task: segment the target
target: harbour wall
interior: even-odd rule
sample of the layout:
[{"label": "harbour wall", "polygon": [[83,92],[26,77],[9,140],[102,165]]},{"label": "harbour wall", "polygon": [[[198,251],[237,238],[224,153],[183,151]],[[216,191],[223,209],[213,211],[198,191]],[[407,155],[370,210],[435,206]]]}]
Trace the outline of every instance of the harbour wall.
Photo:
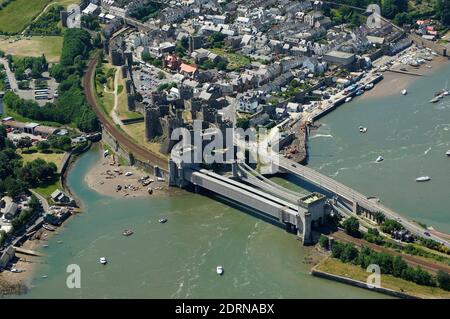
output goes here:
[{"label": "harbour wall", "polygon": [[158,177],[162,177],[166,179],[168,178],[168,171],[165,169],[152,164],[147,161],[136,158],[133,154],[129,152],[123,147],[120,144],[108,131],[102,128],[102,138],[105,143],[110,146],[113,151],[119,156],[126,160],[128,165],[137,167],[145,171]]},{"label": "harbour wall", "polygon": [[417,35],[413,34],[409,34],[408,36],[410,40],[411,40],[417,45],[418,45],[429,48],[436,52],[438,54],[442,56],[448,56],[448,51],[447,47],[444,46],[432,41],[423,38]]},{"label": "harbour wall", "polygon": [[336,281],[342,283],[369,290],[381,293],[392,296],[397,298],[408,299],[418,299],[420,298],[405,293],[399,292],[386,288],[381,287],[377,287],[369,288],[365,282],[360,281],[345,277],[318,270],[314,268],[311,271],[311,275],[322,278]]}]

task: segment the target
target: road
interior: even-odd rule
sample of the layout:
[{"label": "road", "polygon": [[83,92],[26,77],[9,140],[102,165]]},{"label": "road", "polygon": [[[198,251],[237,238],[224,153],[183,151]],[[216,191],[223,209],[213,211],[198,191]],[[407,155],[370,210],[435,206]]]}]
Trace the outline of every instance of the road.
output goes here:
[{"label": "road", "polygon": [[88,67],[83,78],[83,87],[87,102],[89,103],[97,115],[104,129],[110,133],[119,143],[123,147],[133,154],[135,157],[155,165],[164,170],[167,170],[168,166],[167,160],[161,158],[156,154],[136,143],[129,138],[109,120],[97,103],[94,91],[94,84],[93,82],[95,73],[95,69],[98,59],[98,54],[89,61]]},{"label": "road", "polygon": [[379,203],[375,203],[370,200],[364,195],[308,167],[296,163],[280,156],[273,161],[276,163],[282,168],[314,184],[351,202],[356,202],[361,206],[366,208],[374,212],[379,211],[385,214],[387,218],[399,221],[403,226],[413,234],[420,237],[432,239],[450,248],[450,245],[448,241],[436,235],[436,233],[430,233],[430,236],[424,235],[424,229],[390,209]]},{"label": "road", "polygon": [[2,63],[3,64],[5,68],[6,74],[9,80],[11,88],[14,92],[17,92],[18,90],[18,85],[16,80],[14,74],[9,67],[8,62],[5,58],[0,58],[0,63]]}]

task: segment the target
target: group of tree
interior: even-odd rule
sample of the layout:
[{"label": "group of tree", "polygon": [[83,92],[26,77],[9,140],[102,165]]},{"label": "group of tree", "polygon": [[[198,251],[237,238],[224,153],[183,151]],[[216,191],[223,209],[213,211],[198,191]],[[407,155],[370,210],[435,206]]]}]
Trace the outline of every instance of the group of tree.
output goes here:
[{"label": "group of tree", "polygon": [[60,16],[60,12],[64,10],[63,6],[58,5],[52,7],[40,16],[37,20],[32,22],[26,32],[29,35],[59,35],[62,33],[62,29],[59,26]]},{"label": "group of tree", "polygon": [[94,31],[98,31],[100,28],[100,24],[98,18],[93,15],[83,15],[81,18],[81,22],[82,26],[90,30]]},{"label": "group of tree", "polygon": [[152,18],[153,18],[157,17],[159,13],[163,6],[162,3],[155,1],[148,0],[143,6],[139,6],[134,9],[130,10],[129,15],[134,18],[141,21],[142,22],[144,22]]},{"label": "group of tree", "polygon": [[224,41],[226,37],[226,35],[220,32],[215,32],[208,36],[207,41],[208,46],[212,48],[222,48],[224,45]]},{"label": "group of tree", "polygon": [[342,243],[337,241],[333,243],[331,251],[332,257],[340,259],[343,263],[351,263],[356,265],[360,265],[365,270],[369,265],[374,264],[379,266],[382,274],[390,275],[410,281],[420,285],[429,286],[436,286],[437,284],[444,289],[448,289],[448,278],[442,275],[440,276],[443,278],[436,278],[426,271],[419,267],[415,268],[408,266],[401,256],[394,256],[381,252],[377,252],[370,248],[364,247],[359,251],[350,243]]},{"label": "group of tree", "polygon": [[161,67],[162,65],[162,61],[158,58],[154,57],[148,52],[143,52],[141,56],[142,60],[146,62],[151,64],[152,65],[157,67]]},{"label": "group of tree", "polygon": [[15,78],[19,81],[25,80],[27,77],[26,72],[27,68],[31,70],[31,77],[36,79],[42,77],[42,73],[48,70],[48,63],[46,58],[44,54],[39,57],[12,57],[11,55],[7,55],[7,59],[9,64],[9,66],[14,73],[15,74]]},{"label": "group of tree", "polygon": [[443,25],[447,27],[450,26],[450,1],[446,0],[436,0],[435,3],[435,10],[436,16],[440,21]]},{"label": "group of tree", "polygon": [[18,196],[27,192],[29,188],[37,187],[46,182],[55,178],[57,169],[54,163],[48,163],[41,159],[37,159],[24,164],[22,159],[16,152],[15,146],[10,140],[6,138],[7,135],[4,127],[0,125],[0,195],[6,194],[13,198]]},{"label": "group of tree", "polygon": [[91,42],[91,38],[88,32],[81,29],[74,28],[65,30],[60,63],[53,66],[50,70],[50,75],[56,79],[60,83],[58,88],[59,96],[55,103],[47,103],[41,107],[36,102],[22,99],[11,91],[7,92],[4,97],[4,103],[13,111],[23,116],[34,120],[43,121],[50,121],[65,124],[74,123],[81,130],[85,132],[91,132],[99,130],[100,126],[96,115],[86,101],[81,84],[81,78],[86,65],[86,61],[93,47]]}]

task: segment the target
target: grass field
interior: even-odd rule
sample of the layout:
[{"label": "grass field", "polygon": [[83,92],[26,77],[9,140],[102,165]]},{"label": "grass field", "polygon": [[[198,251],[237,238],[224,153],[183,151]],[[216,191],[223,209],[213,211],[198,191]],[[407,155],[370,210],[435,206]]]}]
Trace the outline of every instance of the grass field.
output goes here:
[{"label": "grass field", "polygon": [[56,166],[59,166],[64,156],[64,153],[59,154],[55,153],[48,154],[37,152],[36,153],[26,154],[19,154],[22,156],[24,163],[30,162],[38,158],[40,158],[46,161],[47,162],[51,162],[55,163]]},{"label": "grass field", "polygon": [[160,153],[160,146],[162,146],[158,143],[154,143],[146,142],[145,133],[145,125],[142,121],[141,123],[137,123],[133,124],[125,125],[122,128],[123,131],[139,144],[151,151],[159,155],[161,158],[168,159],[168,158],[169,157],[164,154]]},{"label": "grass field", "polygon": [[48,182],[40,187],[33,189],[35,191],[42,196],[47,199],[47,200],[51,198],[51,194],[57,189],[62,189],[61,182],[60,184],[60,179],[59,175],[57,175],[54,180]]},{"label": "grass field", "polygon": [[13,33],[18,33],[22,31],[36,16],[40,14],[47,4],[51,3],[51,0],[15,0],[0,11],[0,31],[4,32]]},{"label": "grass field", "polygon": [[218,55],[227,59],[228,63],[227,69],[232,70],[234,70],[244,66],[247,64],[251,63],[251,59],[241,54],[234,53],[225,51],[224,49],[218,48],[213,48],[209,50]]},{"label": "grass field", "polygon": [[121,120],[126,119],[130,119],[141,118],[142,116],[141,114],[137,112],[133,112],[128,110],[127,101],[127,95],[125,90],[124,87],[125,84],[123,79],[119,76],[118,97],[118,106],[116,111],[118,116]]},{"label": "grass field", "polygon": [[[381,275],[381,287],[397,291],[402,292],[423,298],[450,298],[450,293],[442,289],[435,287],[421,286],[409,281],[394,277],[390,275]],[[325,260],[316,267],[317,270],[365,282],[370,274],[359,266],[343,263],[336,259],[330,257]]]},{"label": "grass field", "polygon": [[63,41],[63,36],[47,36],[43,37],[39,36],[32,37],[29,39],[25,39],[25,38],[15,41],[15,37],[0,36],[0,46],[1,50],[8,54],[19,56],[27,56],[38,57],[44,54],[49,62],[59,62],[60,57],[62,49]]}]

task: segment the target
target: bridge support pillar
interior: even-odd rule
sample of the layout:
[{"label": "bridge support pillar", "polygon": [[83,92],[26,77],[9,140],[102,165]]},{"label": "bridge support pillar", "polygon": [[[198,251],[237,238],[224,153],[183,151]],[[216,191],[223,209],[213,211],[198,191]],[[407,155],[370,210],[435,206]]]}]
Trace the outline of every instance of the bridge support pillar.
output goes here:
[{"label": "bridge support pillar", "polygon": [[357,201],[354,201],[352,205],[352,212],[358,214],[358,210],[359,206]]},{"label": "bridge support pillar", "polygon": [[298,230],[298,237],[302,237],[303,245],[308,245],[312,243],[311,228],[312,218],[310,213],[306,212],[303,217],[297,216],[297,219],[298,225],[302,224],[302,232],[300,235],[300,227]]}]

